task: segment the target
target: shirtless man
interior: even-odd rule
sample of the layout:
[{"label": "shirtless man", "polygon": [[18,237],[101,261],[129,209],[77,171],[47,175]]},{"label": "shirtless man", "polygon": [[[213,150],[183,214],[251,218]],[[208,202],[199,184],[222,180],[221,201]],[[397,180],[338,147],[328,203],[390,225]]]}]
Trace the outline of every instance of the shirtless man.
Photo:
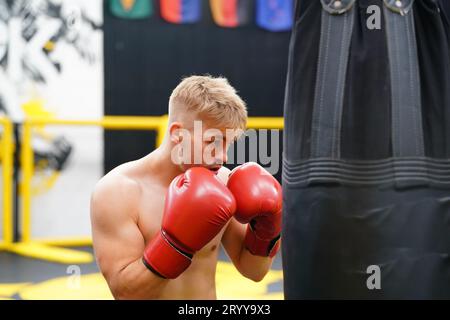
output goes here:
[{"label": "shirtless man", "polygon": [[[232,173],[224,167],[228,148],[237,136],[226,132],[241,132],[246,128],[247,113],[245,104],[225,79],[206,76],[193,76],[184,79],[174,90],[169,100],[169,121],[167,131],[162,145],[143,158],[119,166],[107,174],[98,183],[91,197],[91,215],[94,249],[98,265],[115,299],[216,299],[215,276],[219,250],[221,243],[237,270],[244,276],[255,281],[262,280],[271,267],[273,257],[278,250],[281,226],[281,188],[277,181],[256,163],[248,163],[238,167]],[[202,134],[195,133],[195,125],[200,123]],[[209,157],[205,156],[205,150],[210,150]]]}]

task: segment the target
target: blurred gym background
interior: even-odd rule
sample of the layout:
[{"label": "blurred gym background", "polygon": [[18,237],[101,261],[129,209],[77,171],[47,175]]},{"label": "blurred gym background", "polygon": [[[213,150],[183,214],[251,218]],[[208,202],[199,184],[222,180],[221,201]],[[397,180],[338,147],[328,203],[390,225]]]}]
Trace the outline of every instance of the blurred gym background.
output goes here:
[{"label": "blurred gym background", "polygon": [[[283,103],[288,51],[294,0],[34,0],[0,0],[0,159],[1,163],[0,276],[0,299],[107,299],[112,298],[94,262],[90,243],[89,196],[98,179],[117,165],[143,156],[153,150],[161,137],[170,93],[183,77],[194,74],[222,75],[228,79],[248,104],[251,127],[255,129],[282,129]],[[282,274],[280,257],[275,261],[273,269],[263,282],[253,283],[240,276],[222,252],[217,275],[218,298],[227,299],[282,299]],[[281,160],[281,134],[280,143],[275,159]],[[276,175],[280,178],[281,167]]]}]

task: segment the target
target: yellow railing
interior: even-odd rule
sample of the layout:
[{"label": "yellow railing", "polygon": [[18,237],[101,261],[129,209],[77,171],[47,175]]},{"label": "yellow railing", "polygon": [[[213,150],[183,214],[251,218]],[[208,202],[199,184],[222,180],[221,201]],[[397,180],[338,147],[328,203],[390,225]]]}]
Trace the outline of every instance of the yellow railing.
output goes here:
[{"label": "yellow railing", "polygon": [[21,189],[23,213],[22,217],[22,241],[27,242],[31,240],[31,184],[34,172],[33,163],[33,152],[31,144],[32,136],[32,128],[36,126],[50,125],[79,126],[99,126],[105,129],[116,130],[157,130],[157,146],[161,143],[163,138],[167,121],[167,116],[143,117],[119,116],[107,116],[102,119],[96,120],[73,120],[49,118],[38,118],[28,119],[23,123],[22,140],[21,160],[22,168],[22,180]]},{"label": "yellow railing", "polygon": [[[92,241],[90,237],[74,237],[54,239],[36,239],[32,237],[31,227],[32,223],[31,201],[32,197],[31,186],[34,173],[34,167],[33,151],[31,142],[33,137],[33,128],[52,125],[65,126],[95,126],[113,130],[153,130],[157,132],[156,141],[157,146],[162,143],[167,126],[167,115],[150,117],[140,116],[105,116],[104,118],[96,120],[88,120],[76,119],[72,120],[47,117],[34,117],[26,119],[22,126],[21,149],[21,170],[22,174],[21,187],[21,228],[22,236],[21,241],[9,246],[9,250],[22,255],[56,262],[67,263],[85,263],[90,262],[94,259],[90,253],[77,251],[60,247],[92,245]],[[283,129],[283,117],[274,118],[268,117],[252,117],[248,119],[248,129]]]},{"label": "yellow railing", "polygon": [[12,244],[13,238],[13,222],[12,201],[13,179],[13,154],[14,150],[13,137],[13,126],[10,120],[4,117],[0,117],[0,124],[3,129],[0,146],[1,146],[0,154],[1,154],[2,177],[3,195],[3,204],[2,209],[3,217],[2,221],[3,225],[3,239],[0,239],[0,248],[5,248]]},{"label": "yellow railing", "polygon": [[250,129],[277,129],[282,130],[284,127],[284,118],[282,117],[249,117],[247,123],[247,128]]},{"label": "yellow railing", "polygon": [[20,242],[14,245],[14,251],[19,254],[51,261],[65,263],[87,263],[93,261],[93,256],[89,253],[55,247],[53,246],[73,246],[88,245],[92,243],[91,239],[87,237],[83,237],[60,239],[33,239],[31,229],[32,222],[31,201],[32,197],[31,186],[34,173],[34,164],[32,144],[33,132],[33,128],[52,125],[55,126],[96,126],[111,130],[153,130],[157,131],[156,144],[161,144],[166,129],[167,121],[167,116],[160,116],[148,117],[142,116],[138,117],[128,116],[107,116],[101,119],[95,120],[71,119],[61,119],[46,117],[35,117],[26,119],[22,125],[21,150],[21,169],[22,174],[21,187],[21,225],[22,237]]}]

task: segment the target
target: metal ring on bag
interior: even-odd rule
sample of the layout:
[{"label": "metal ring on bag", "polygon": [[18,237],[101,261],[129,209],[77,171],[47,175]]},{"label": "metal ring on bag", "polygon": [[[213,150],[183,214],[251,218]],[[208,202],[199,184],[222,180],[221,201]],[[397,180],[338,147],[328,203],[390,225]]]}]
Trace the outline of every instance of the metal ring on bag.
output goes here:
[{"label": "metal ring on bag", "polygon": [[403,15],[401,16],[408,14],[408,13],[411,9],[414,3],[414,0],[384,0],[384,3],[387,8],[394,12]]},{"label": "metal ring on bag", "polygon": [[321,0],[322,6],[325,11],[333,15],[339,15],[343,14],[347,12],[351,9],[354,4],[356,0]]}]

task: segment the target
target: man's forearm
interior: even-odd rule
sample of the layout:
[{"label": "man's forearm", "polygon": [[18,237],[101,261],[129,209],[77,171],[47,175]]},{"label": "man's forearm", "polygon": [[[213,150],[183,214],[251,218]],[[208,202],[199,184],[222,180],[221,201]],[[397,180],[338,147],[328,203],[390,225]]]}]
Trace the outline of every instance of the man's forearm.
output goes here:
[{"label": "man's forearm", "polygon": [[108,282],[113,295],[115,299],[158,299],[169,280],[161,278],[161,277],[151,272],[143,263],[141,257],[115,274]]},{"label": "man's forearm", "polygon": [[246,277],[252,280],[256,281],[260,281],[263,279],[270,269],[274,258],[257,256],[252,254],[243,246],[240,253],[239,262],[239,268],[241,273]]}]

